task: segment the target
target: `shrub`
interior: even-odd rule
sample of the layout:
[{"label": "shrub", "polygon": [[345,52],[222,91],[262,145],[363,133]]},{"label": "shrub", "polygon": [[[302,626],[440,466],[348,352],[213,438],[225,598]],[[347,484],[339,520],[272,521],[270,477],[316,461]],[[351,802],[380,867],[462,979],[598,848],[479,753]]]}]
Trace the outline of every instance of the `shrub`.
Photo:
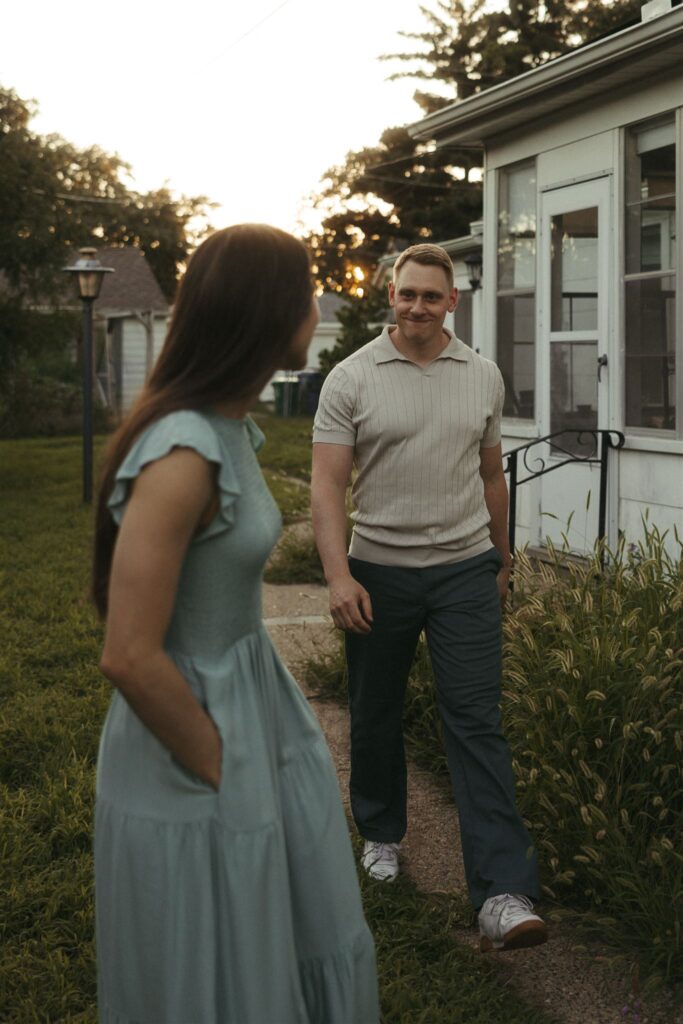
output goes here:
[{"label": "shrub", "polygon": [[[50,377],[37,376],[26,372],[13,374],[0,392],[0,438],[13,438],[78,433],[82,428],[82,393],[81,386]],[[109,412],[96,402],[93,409],[94,428],[99,431],[107,429],[110,424]]]}]

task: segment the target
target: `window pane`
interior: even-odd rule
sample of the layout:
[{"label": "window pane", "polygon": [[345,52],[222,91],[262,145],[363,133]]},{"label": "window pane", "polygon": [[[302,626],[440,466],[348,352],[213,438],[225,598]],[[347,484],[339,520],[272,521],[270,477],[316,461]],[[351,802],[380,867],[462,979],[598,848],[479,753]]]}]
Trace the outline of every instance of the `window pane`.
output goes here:
[{"label": "window pane", "polygon": [[675,269],[676,167],[676,149],[673,122],[632,129],[628,132],[626,142],[626,273],[635,273]]},{"label": "window pane", "polygon": [[497,332],[498,342],[497,361],[502,373],[506,390],[503,414],[509,417],[532,419],[534,415],[535,329],[535,297],[531,294],[519,296],[502,296],[498,298],[497,321]]},{"label": "window pane", "polygon": [[567,450],[590,457],[595,451],[595,438],[588,436],[581,437],[576,431],[593,431],[597,429],[597,342],[556,343],[551,343],[551,432],[566,430],[567,434],[557,441]]},{"label": "window pane", "polygon": [[669,276],[660,278],[626,282],[626,425],[660,429],[676,429],[675,396],[676,392],[675,365],[675,277]]},{"label": "window pane", "polygon": [[518,288],[527,289],[535,285],[536,228],[536,179],[535,164],[531,162],[511,169],[501,170],[499,177],[499,231],[498,254],[498,290]]},{"label": "window pane", "polygon": [[463,342],[472,347],[472,292],[467,290],[460,290],[458,294],[458,301],[454,318],[455,335]]},{"label": "window pane", "polygon": [[671,196],[627,206],[626,229],[626,272],[631,273],[676,269],[676,241],[675,226],[676,214],[675,197]]},{"label": "window pane", "polygon": [[593,207],[552,217],[551,263],[552,317],[552,331],[592,330],[597,328],[598,304],[598,207]]}]

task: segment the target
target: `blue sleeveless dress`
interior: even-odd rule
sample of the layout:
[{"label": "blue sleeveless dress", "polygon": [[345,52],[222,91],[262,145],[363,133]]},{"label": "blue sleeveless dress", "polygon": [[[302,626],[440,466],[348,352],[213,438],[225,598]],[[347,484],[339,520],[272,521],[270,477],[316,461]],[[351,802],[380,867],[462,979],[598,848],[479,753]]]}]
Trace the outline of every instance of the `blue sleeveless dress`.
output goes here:
[{"label": "blue sleeveless dress", "polygon": [[124,516],[130,485],[142,467],[180,446],[191,447],[216,466],[220,508],[210,525],[192,540],[184,562],[165,649],[220,730],[223,746],[222,777],[218,792],[185,770],[135,715],[119,692],[115,690],[102,733],[98,762],[95,831],[96,922],[99,1020],[103,1024],[376,1024],[379,1019],[374,944],[363,915],[353,857],[335,771],[315,715],[275,651],[261,619],[262,568],[281,530],[280,514],[266,486],[254,453],[265,439],[252,420],[229,420],[217,414],[182,411],[165,416],[141,435],[119,469],[108,507],[118,524]]}]

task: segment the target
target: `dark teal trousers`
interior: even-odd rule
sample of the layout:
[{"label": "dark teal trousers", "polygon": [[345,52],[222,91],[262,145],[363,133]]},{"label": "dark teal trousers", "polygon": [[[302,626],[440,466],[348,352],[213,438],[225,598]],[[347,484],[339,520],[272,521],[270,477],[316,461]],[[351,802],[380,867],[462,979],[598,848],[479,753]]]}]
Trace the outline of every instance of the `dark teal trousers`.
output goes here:
[{"label": "dark teal trousers", "polygon": [[405,688],[420,634],[424,630],[430,654],[453,792],[458,810],[465,870],[471,900],[477,910],[488,897],[509,891],[539,898],[537,861],[532,842],[516,808],[510,751],[501,729],[501,613],[496,577],[502,563],[495,548],[459,563],[421,568],[385,566],[349,558],[351,574],[370,594],[375,619],[370,635],[346,634],[351,722],[351,766],[350,787],[352,811],[360,835],[372,841],[399,842],[406,832],[406,766],[402,729]]}]

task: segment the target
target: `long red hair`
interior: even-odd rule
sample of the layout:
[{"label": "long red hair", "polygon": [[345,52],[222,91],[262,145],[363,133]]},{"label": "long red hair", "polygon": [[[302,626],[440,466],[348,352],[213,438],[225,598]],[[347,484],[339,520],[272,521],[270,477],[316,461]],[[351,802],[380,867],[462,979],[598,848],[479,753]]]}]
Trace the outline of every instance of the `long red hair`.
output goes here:
[{"label": "long red hair", "polygon": [[192,255],[179,289],[165,344],[142,393],[111,439],[102,469],[97,498],[91,597],[102,619],[106,616],[111,562],[118,529],[107,507],[118,469],[136,438],[153,422],[178,409],[201,409],[226,400],[243,398],[257,392],[281,364],[295,334],[309,312],[312,296],[312,283],[308,251],[297,238],[268,225],[244,224],[218,231],[205,240]]}]

